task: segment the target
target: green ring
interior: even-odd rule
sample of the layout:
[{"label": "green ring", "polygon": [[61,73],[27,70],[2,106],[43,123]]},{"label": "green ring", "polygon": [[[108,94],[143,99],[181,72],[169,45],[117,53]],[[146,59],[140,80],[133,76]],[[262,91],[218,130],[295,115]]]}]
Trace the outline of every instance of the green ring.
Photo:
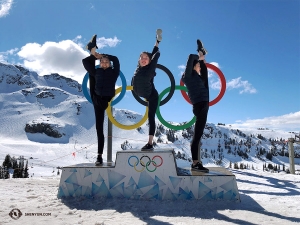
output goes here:
[{"label": "green ring", "polygon": [[[157,169],[156,164],[154,161],[148,161],[146,165],[146,169],[150,172],[153,172]],[[151,171],[148,167],[151,163],[151,162],[155,164],[153,171],[152,169]]]},{"label": "green ring", "polygon": [[[191,121],[185,124],[181,125],[173,125],[164,120],[161,115],[160,110],[160,102],[162,98],[163,98],[165,94],[169,92],[171,87],[168,87],[160,93],[158,100],[158,106],[156,112],[157,117],[162,124],[167,127],[174,130],[182,130],[187,128],[191,126],[195,123],[196,119],[196,117],[194,116]],[[175,88],[175,90],[182,90],[187,92],[189,90],[184,86],[176,85]]]}]

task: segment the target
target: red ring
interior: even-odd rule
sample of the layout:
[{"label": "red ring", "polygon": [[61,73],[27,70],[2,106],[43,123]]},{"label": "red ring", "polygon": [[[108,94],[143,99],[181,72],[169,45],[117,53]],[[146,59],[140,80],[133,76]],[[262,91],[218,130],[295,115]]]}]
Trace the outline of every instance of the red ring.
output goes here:
[{"label": "red ring", "polygon": [[[226,80],[224,75],[220,69],[213,65],[208,63],[206,63],[207,68],[213,70],[219,76],[221,83],[221,89],[217,97],[213,100],[209,102],[209,106],[211,106],[217,103],[221,100],[225,93],[226,89]],[[181,93],[186,101],[191,104],[192,104],[186,92],[181,90]],[[182,80],[180,80],[180,85],[183,86],[184,86],[184,84]]]},{"label": "red ring", "polygon": [[157,157],[161,159],[161,163],[158,165],[154,165],[152,162],[153,166],[158,167],[160,167],[162,165],[163,161],[162,157],[158,155],[157,155],[153,157],[152,160],[154,163],[154,159]]}]

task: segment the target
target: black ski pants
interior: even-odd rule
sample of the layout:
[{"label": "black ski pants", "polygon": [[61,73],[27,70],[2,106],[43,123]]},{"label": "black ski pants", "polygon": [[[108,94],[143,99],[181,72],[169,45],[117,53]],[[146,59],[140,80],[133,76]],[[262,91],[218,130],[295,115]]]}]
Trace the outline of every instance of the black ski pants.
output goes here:
[{"label": "black ski pants", "polygon": [[90,93],[94,108],[96,125],[96,129],[98,141],[98,154],[103,154],[104,143],[105,139],[104,138],[103,125],[104,121],[105,111],[108,106],[108,102],[112,99],[113,96],[100,96],[95,93],[95,78],[96,74],[95,63],[96,57],[92,55],[91,55],[82,60],[82,62],[84,67],[87,71],[89,73],[89,77]]},{"label": "black ski pants", "polygon": [[194,134],[191,146],[191,152],[193,161],[194,160],[198,160],[198,150],[201,138],[203,134],[204,129],[206,124],[208,111],[209,109],[209,102],[205,101],[203,101],[195,104],[193,104],[193,112],[196,118],[196,120],[194,130]]},{"label": "black ski pants", "polygon": [[149,131],[149,135],[154,135],[156,128],[155,119],[155,115],[158,105],[158,93],[156,89],[154,88],[152,88],[152,91],[150,95],[147,99],[148,103],[148,113]]},{"label": "black ski pants", "polygon": [[105,110],[107,109],[109,101],[113,98],[112,97],[106,96],[100,96],[96,94],[94,94],[93,97],[93,102],[95,114],[96,125],[96,129],[98,141],[98,154],[103,154],[104,142],[105,142],[103,128],[105,114]]}]

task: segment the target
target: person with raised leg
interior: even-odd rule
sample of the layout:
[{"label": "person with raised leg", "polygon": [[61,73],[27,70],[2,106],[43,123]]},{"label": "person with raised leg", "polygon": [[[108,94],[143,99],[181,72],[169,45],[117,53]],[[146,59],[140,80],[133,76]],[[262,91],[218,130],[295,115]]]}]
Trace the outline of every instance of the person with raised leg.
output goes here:
[{"label": "person with raised leg", "polygon": [[153,139],[156,127],[155,120],[155,116],[156,110],[158,106],[158,93],[155,87],[154,82],[154,77],[156,74],[155,70],[157,65],[160,54],[158,46],[162,39],[162,30],[157,28],[156,33],[156,42],[154,47],[152,53],[144,51],[140,54],[137,67],[134,73],[132,82],[133,90],[138,96],[145,98],[148,102],[148,113],[149,131],[149,135],[147,144],[140,150],[145,151],[153,151]]},{"label": "person with raised leg", "polygon": [[207,52],[202,43],[198,38],[197,43],[197,50],[198,54],[190,54],[188,58],[185,71],[182,76],[182,80],[187,88],[188,90],[188,95],[192,103],[193,107],[193,113],[196,117],[196,121],[194,127],[194,134],[191,145],[192,162],[191,169],[203,172],[209,172],[209,169],[205,168],[199,160],[198,155],[200,141],[206,124],[209,107],[209,98],[208,75],[208,71],[205,62],[205,56]]},{"label": "person with raised leg", "polygon": [[[120,64],[118,58],[115,56],[96,52],[97,47],[96,43],[97,35],[94,35],[91,40],[86,47],[90,52],[90,56],[86,57],[82,61],[84,67],[89,74],[90,93],[94,108],[96,124],[96,128],[98,143],[98,154],[97,159],[95,165],[103,165],[103,159],[102,157],[104,145],[104,141],[103,125],[104,121],[105,111],[109,103],[115,94],[115,85],[120,73]],[[96,69],[95,64],[96,60],[100,60],[100,67]]]}]

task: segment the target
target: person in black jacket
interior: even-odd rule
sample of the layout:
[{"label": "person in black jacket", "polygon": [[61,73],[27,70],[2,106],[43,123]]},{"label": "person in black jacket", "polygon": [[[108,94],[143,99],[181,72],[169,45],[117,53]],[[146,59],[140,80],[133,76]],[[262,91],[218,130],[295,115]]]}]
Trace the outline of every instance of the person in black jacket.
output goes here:
[{"label": "person in black jacket", "polygon": [[134,92],[141,97],[145,98],[148,102],[148,112],[149,132],[149,136],[148,143],[141,149],[146,151],[149,150],[153,150],[153,139],[156,127],[155,122],[155,114],[158,104],[158,93],[154,85],[153,81],[156,74],[155,70],[157,65],[158,59],[160,56],[158,45],[162,39],[161,35],[162,31],[161,29],[157,29],[156,34],[156,42],[154,47],[152,53],[146,52],[141,52],[137,67],[135,71],[132,83]]},{"label": "person in black jacket", "polygon": [[188,95],[193,105],[193,112],[196,118],[193,140],[192,139],[191,148],[192,158],[193,162],[191,166],[192,170],[198,170],[204,172],[209,172],[209,170],[202,165],[198,158],[199,145],[205,126],[207,120],[207,116],[209,108],[209,96],[208,77],[208,73],[207,68],[205,62],[205,56],[207,52],[204,48],[201,41],[197,39],[198,49],[198,55],[194,54],[189,55],[184,74],[182,76],[182,80],[186,86],[188,90]]},{"label": "person in black jacket", "polygon": [[[96,127],[98,142],[98,156],[95,165],[101,165],[103,162],[102,153],[103,155],[104,141],[103,125],[104,121],[105,111],[108,106],[108,104],[115,95],[115,84],[119,75],[120,71],[120,64],[118,59],[116,56],[105,54],[101,54],[96,52],[96,48],[98,48],[96,44],[96,39],[97,35],[94,35],[91,40],[86,47],[90,51],[91,55],[87,57],[82,60],[83,65],[89,74],[90,95],[93,102],[94,110],[95,111]],[[95,66],[95,61],[100,59],[100,67],[96,69]]]}]

